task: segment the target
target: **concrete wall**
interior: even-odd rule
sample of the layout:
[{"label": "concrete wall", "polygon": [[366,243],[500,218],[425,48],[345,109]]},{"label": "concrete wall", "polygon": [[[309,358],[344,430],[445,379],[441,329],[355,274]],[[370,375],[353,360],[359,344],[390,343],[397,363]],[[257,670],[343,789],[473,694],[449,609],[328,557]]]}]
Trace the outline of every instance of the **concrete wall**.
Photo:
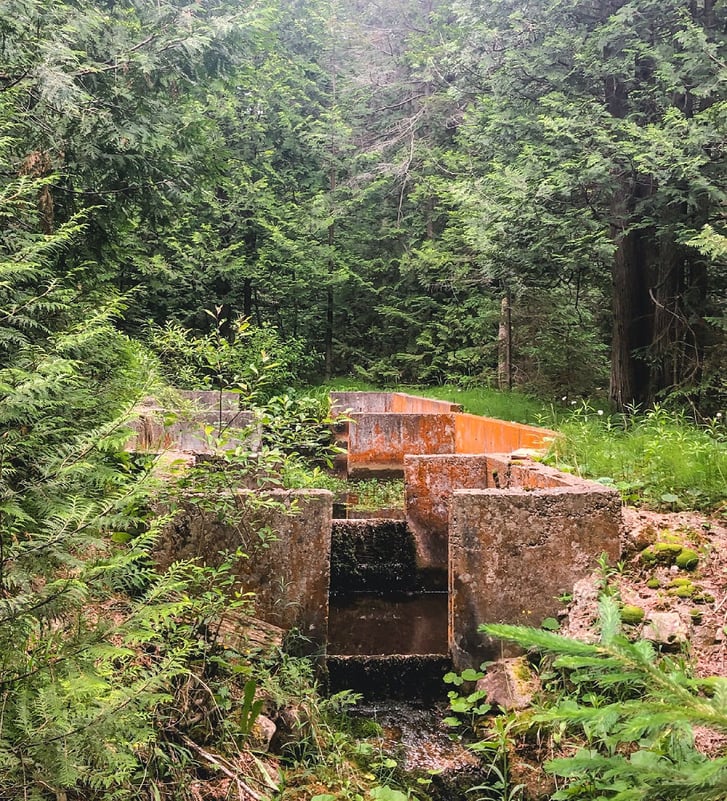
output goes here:
[{"label": "concrete wall", "polygon": [[331,392],[329,396],[331,403],[331,410],[332,416],[353,412],[360,412],[383,413],[391,411],[391,393],[385,392],[363,392],[355,391],[345,392]]},{"label": "concrete wall", "polygon": [[[176,560],[196,558],[206,564],[219,565],[225,554],[240,549],[250,557],[238,560],[234,571],[240,580],[240,591],[254,593],[254,616],[286,629],[296,628],[320,650],[325,647],[327,637],[333,493],[323,490],[272,491],[267,496],[277,503],[277,508],[259,510],[251,493],[242,491],[229,499],[244,521],[237,525],[226,522],[234,515],[226,513],[221,521],[217,512],[209,510],[209,498],[205,510],[190,502],[179,506],[174,519],[165,529],[155,549],[154,558],[163,570]],[[257,532],[263,524],[274,534],[274,539],[263,545]],[[258,522],[250,526],[251,518]]]},{"label": "concrete wall", "polygon": [[416,414],[429,413],[445,413],[461,411],[461,405],[455,403],[395,392],[371,392],[351,391],[349,392],[331,392],[329,396],[331,401],[332,412],[334,416],[345,412],[378,413],[412,413]]},{"label": "concrete wall", "polygon": [[470,488],[483,489],[488,487],[488,458],[482,455],[448,455],[407,455],[404,459],[406,520],[415,538],[417,563],[420,568],[435,568],[448,569],[448,534],[450,501],[454,489]]},{"label": "concrete wall", "polygon": [[337,473],[350,476],[401,474],[404,468],[403,457],[408,454],[462,454],[509,453],[522,449],[544,449],[557,434],[547,429],[462,413],[458,404],[399,393],[338,392],[331,394],[333,414],[346,412],[351,421],[338,423],[334,428],[337,444],[348,452],[336,460]]},{"label": "concrete wall", "polygon": [[438,414],[454,412],[460,412],[462,409],[461,405],[452,402],[411,395],[404,393],[391,393],[390,407],[386,410],[393,413],[428,414]]},{"label": "concrete wall", "polygon": [[463,454],[472,453],[508,453],[521,449],[543,449],[558,434],[547,429],[470,414],[461,413],[456,415],[456,429],[455,452]]},{"label": "concrete wall", "polygon": [[561,605],[556,596],[572,590],[575,582],[591,573],[602,552],[612,561],[618,559],[621,518],[621,503],[618,493],[593,482],[582,481],[577,489],[574,485],[536,491],[523,488],[471,490],[454,490],[451,500],[449,534],[450,591],[449,644],[456,669],[462,669],[513,651],[505,644],[486,640],[478,631],[479,624],[497,622],[538,626],[544,618],[554,615]]},{"label": "concrete wall", "polygon": [[208,438],[204,428],[212,426],[211,439],[221,436],[224,441],[221,448],[233,449],[243,444],[252,451],[259,447],[260,435],[251,412],[239,410],[239,394],[230,392],[202,391],[178,391],[177,393],[185,404],[183,408],[171,409],[162,405],[154,398],[145,398],[135,409],[136,416],[129,424],[134,433],[124,448],[129,451],[160,453],[166,451],[204,453],[213,453],[215,449]]},{"label": "concrete wall", "polygon": [[355,413],[350,415],[352,420],[348,427],[348,446],[347,463],[349,476],[370,475],[402,475],[405,454],[424,454],[453,453],[455,440],[455,414],[397,414]]}]

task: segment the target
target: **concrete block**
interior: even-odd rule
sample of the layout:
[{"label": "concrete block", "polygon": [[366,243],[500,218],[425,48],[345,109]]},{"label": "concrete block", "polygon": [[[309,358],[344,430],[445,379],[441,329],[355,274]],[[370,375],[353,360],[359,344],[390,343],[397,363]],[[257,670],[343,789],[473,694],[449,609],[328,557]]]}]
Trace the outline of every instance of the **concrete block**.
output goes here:
[{"label": "concrete block", "polygon": [[590,573],[603,552],[612,562],[618,558],[621,521],[621,504],[619,494],[593,482],[583,481],[579,489],[571,486],[535,491],[524,489],[457,490],[452,495],[449,532],[450,587],[449,640],[455,668],[462,669],[502,655],[515,655],[518,650],[498,641],[489,641],[477,631],[480,624],[500,622],[538,626],[544,618],[554,615],[561,606],[556,596],[572,589],[576,582]]},{"label": "concrete block", "polygon": [[[229,497],[229,512],[212,509],[210,499],[199,505],[192,499],[178,507],[174,518],[161,535],[153,556],[162,569],[181,559],[200,559],[204,564],[219,565],[239,548],[248,557],[237,560],[234,571],[239,580],[237,591],[254,593],[252,614],[264,621],[286,629],[297,628],[304,637],[311,640],[313,651],[326,646],[330,574],[331,528],[333,494],[325,490],[272,491],[262,496],[272,502],[269,508],[262,507],[254,493],[243,490]],[[260,538],[259,531],[264,527],[271,533],[271,538]]]}]

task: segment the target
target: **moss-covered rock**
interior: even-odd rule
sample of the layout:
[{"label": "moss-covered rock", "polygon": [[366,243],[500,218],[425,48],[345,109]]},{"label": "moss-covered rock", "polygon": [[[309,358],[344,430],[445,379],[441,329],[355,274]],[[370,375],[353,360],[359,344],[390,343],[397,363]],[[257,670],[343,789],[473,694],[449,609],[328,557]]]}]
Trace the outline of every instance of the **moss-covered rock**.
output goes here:
[{"label": "moss-covered rock", "polygon": [[699,556],[696,551],[688,548],[683,548],[676,558],[674,563],[681,569],[688,570],[690,571],[695,570],[698,565],[699,560]]},{"label": "moss-covered rock", "polygon": [[645,614],[645,610],[641,607],[627,604],[622,607],[621,612],[621,616],[622,622],[626,625],[637,625],[643,621]]},{"label": "moss-covered rock", "polygon": [[657,563],[673,565],[683,549],[679,543],[669,542],[657,542],[651,547]]}]

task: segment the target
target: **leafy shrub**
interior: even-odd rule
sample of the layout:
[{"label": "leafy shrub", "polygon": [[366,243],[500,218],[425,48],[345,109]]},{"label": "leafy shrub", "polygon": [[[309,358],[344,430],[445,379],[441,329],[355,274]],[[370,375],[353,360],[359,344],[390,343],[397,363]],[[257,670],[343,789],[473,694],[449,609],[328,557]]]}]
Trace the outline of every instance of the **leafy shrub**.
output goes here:
[{"label": "leafy shrub", "polygon": [[276,394],[281,393],[314,370],[316,360],[308,352],[302,340],[283,341],[275,329],[268,326],[256,327],[242,317],[230,322],[230,336],[223,335],[223,328],[227,327],[228,321],[221,318],[219,308],[212,316],[215,323],[214,331],[204,334],[192,331],[172,322],[163,327],[152,325],[148,328],[147,343],[160,362],[161,372],[171,384],[182,389],[238,388],[247,396],[261,403]]}]

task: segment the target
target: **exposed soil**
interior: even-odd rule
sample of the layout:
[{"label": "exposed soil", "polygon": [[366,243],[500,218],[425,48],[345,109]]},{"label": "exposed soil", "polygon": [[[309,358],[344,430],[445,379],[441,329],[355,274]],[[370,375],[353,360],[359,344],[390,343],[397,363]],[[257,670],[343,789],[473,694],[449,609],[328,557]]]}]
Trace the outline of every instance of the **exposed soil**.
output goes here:
[{"label": "exposed soil", "polygon": [[[677,613],[683,625],[684,638],[678,637],[674,644],[674,649],[685,653],[694,666],[695,673],[700,676],[727,675],[727,528],[727,520],[724,515],[709,516],[693,512],[662,513],[626,507],[624,511],[624,530],[622,544],[622,560],[608,582],[618,587],[623,603],[642,608],[647,621],[651,612]],[[587,639],[595,618],[598,576],[594,576],[592,580],[579,583],[574,592],[573,602],[568,609],[563,628],[565,633]],[[649,559],[656,543],[672,543],[694,551],[700,556],[696,566],[690,570],[682,569],[668,559],[653,561]],[[635,635],[642,634],[644,627],[644,623],[630,628]]]}]

